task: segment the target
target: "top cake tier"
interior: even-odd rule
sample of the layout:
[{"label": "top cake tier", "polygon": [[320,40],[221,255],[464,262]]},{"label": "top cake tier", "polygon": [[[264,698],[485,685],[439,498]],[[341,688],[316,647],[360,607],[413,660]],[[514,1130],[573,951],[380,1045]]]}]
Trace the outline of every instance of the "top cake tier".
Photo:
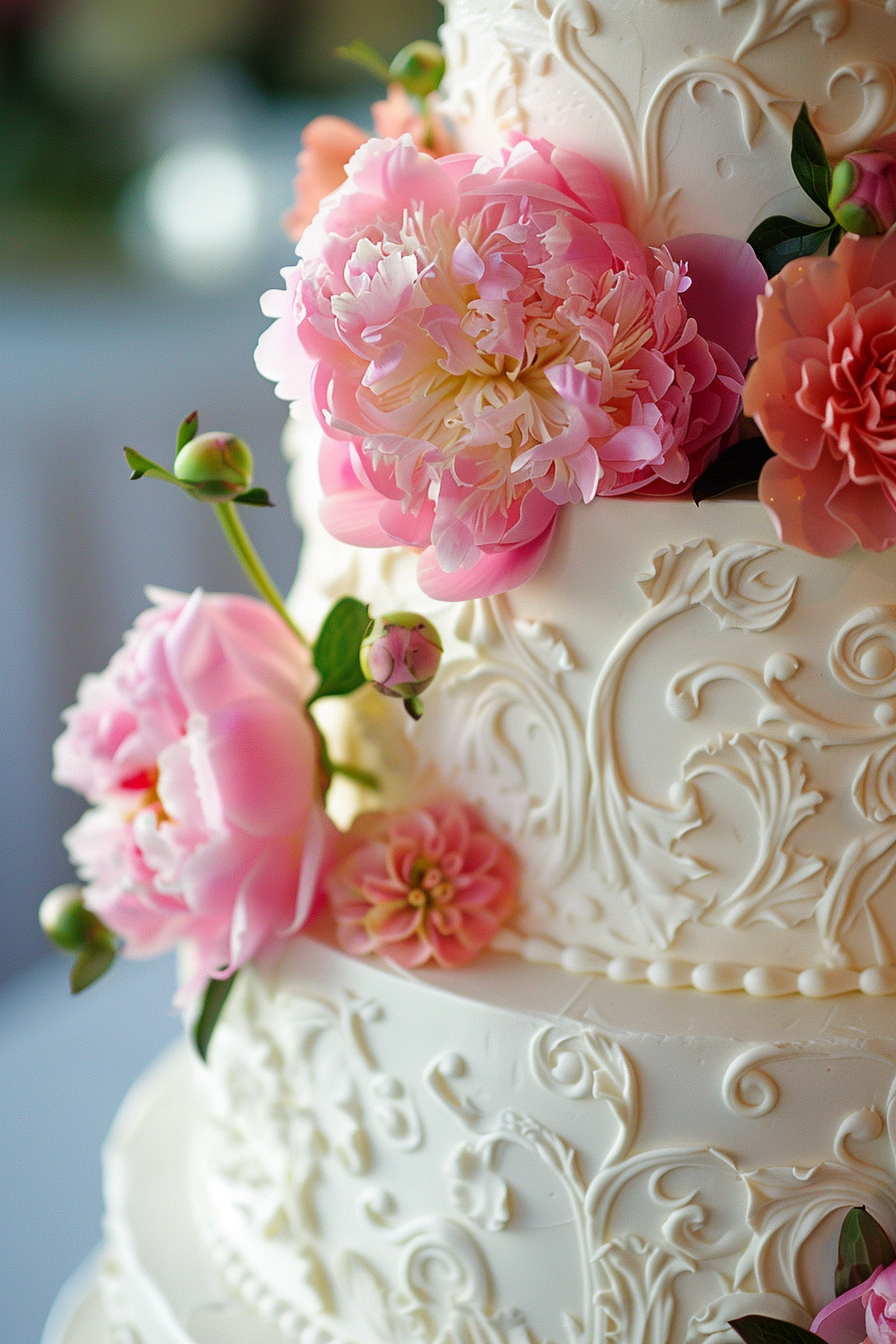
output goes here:
[{"label": "top cake tier", "polygon": [[541,137],[600,161],[612,173],[628,210],[628,225],[651,244],[700,230],[745,238],[758,222],[777,212],[808,219],[812,208],[795,184],[790,164],[791,126],[801,103],[806,102],[831,158],[838,159],[896,128],[896,7],[889,0],[593,0],[446,0],[447,22],[442,30],[449,63],[449,109],[465,149],[494,153],[510,129]]}]

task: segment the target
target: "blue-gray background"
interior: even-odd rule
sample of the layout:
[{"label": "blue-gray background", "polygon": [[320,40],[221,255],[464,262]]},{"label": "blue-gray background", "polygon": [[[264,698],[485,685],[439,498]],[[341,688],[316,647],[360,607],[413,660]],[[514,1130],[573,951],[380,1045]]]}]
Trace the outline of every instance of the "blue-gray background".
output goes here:
[{"label": "blue-gray background", "polygon": [[[359,121],[378,90],[329,58],[334,45],[361,36],[390,57],[404,41],[434,33],[441,9],[434,0],[195,0],[0,0],[0,538],[4,605],[0,626],[0,1334],[3,1344],[36,1344],[56,1291],[100,1237],[99,1145],[125,1089],[179,1027],[170,1010],[172,963],[124,963],[77,1001],[66,993],[67,960],[47,951],[35,919],[40,896],[71,875],[60,839],[84,804],[49,781],[51,745],[83,673],[102,668],[144,603],[145,584],[216,590],[245,587],[208,511],[154,481],[130,482],[121,452],[125,443],[166,461],[179,419],[196,407],[203,428],[235,430],[251,443],[257,476],[279,503],[247,520],[276,582],[287,588],[296,569],[300,539],[288,513],[279,438],[287,410],[253,368],[253,347],[265,324],[257,299],[294,255],[280,228],[303,123],[318,111],[344,111]],[[168,237],[147,203],[164,160],[209,144],[251,166],[254,218],[211,273],[194,275],[176,252],[178,221]]]}]

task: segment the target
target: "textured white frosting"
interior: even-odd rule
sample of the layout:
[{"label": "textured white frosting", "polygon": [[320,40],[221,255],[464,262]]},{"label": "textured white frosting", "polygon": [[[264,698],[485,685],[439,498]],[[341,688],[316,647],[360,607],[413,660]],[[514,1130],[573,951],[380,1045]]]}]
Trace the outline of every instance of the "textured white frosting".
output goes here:
[{"label": "textured white frosting", "polygon": [[832,561],[779,545],[765,510],[754,501],[606,500],[564,509],[547,561],[534,580],[505,596],[458,605],[434,604],[415,585],[415,557],[407,551],[354,551],[330,539],[313,520],[313,486],[302,468],[296,491],[307,519],[305,558],[293,603],[305,622],[342,592],[363,594],[376,614],[406,608],[423,612],[438,625],[446,653],[419,724],[372,690],[329,712],[342,752],[379,774],[389,806],[455,790],[474,802],[523,859],[522,903],[499,947],[580,971],[602,971],[616,979],[767,995],[890,994],[896,990],[896,556],[853,551]]},{"label": "textured white frosting", "polygon": [[839,158],[896,128],[896,8],[892,0],[447,0],[443,36],[449,61],[448,106],[466,149],[495,153],[509,129],[541,137],[600,161],[610,170],[625,202],[630,226],[652,243],[703,230],[744,238],[759,221],[778,212],[812,220],[812,205],[795,185],[789,159],[792,122],[804,100],[832,158]]},{"label": "textured white frosting", "polygon": [[193,1152],[196,1213],[215,1261],[247,1302],[291,1337],[320,1344],[407,1341],[496,1344],[669,1344],[734,1341],[728,1319],[757,1311],[805,1324],[831,1296],[837,1232],[846,1208],[863,1203],[891,1233],[896,1232],[896,1171],[892,1141],[896,1119],[896,1040],[879,1038],[883,1005],[855,999],[835,1005],[708,997],[571,978],[553,967],[528,968],[492,953],[465,972],[399,973],[379,962],[354,960],[307,936],[278,965],[240,978],[199,1078],[205,1113]]}]

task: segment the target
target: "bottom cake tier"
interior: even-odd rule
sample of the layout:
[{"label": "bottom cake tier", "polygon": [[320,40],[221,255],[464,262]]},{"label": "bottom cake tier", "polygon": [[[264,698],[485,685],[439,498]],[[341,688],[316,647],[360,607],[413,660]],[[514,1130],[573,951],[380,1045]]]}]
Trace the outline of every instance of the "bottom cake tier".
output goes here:
[{"label": "bottom cake tier", "polygon": [[344,956],[325,937],[297,939],[277,964],[241,973],[213,1040],[208,1067],[175,1056],[129,1102],[107,1148],[108,1310],[112,1321],[131,1326],[142,1344],[264,1344],[291,1336],[307,1344],[605,1344],[658,1344],[733,1339],[728,1320],[756,1311],[806,1325],[832,1294],[837,1235],[845,1210],[863,1204],[892,1236],[896,1231],[894,1146],[896,1049],[890,1000],[762,1000],[616,984],[491,954],[463,972],[406,973]]}]

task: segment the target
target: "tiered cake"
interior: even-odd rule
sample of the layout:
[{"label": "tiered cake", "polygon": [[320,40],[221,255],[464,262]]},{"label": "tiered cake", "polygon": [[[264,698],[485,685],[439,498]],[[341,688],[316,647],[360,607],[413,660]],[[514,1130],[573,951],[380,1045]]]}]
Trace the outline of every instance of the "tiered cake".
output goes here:
[{"label": "tiered cake", "polygon": [[[420,593],[410,552],[353,550],[326,537],[314,518],[315,429],[300,415],[289,429],[306,551],[294,599],[305,623],[339,593],[361,593],[376,613],[410,607],[437,625],[446,653],[419,724],[370,690],[340,705],[328,726],[354,764],[377,770],[387,806],[458,792],[521,856],[520,910],[489,953],[464,970],[406,972],[339,952],[325,921],[293,941],[278,962],[242,971],[204,1067],[170,1059],[143,1083],[123,1113],[108,1149],[107,1317],[141,1344],[298,1339],[305,1344],[561,1344],[650,1344],[734,1340],[728,1321],[755,1311],[805,1324],[827,1300],[841,1214],[862,1203],[893,1236],[896,1228],[896,789],[896,560],[855,550],[829,561],[781,546],[761,505],[745,501],[603,499],[566,507],[537,577],[507,595],[443,605]],[[801,210],[789,163],[791,123],[803,101],[835,157],[896,129],[896,12],[871,0],[456,0],[447,7],[448,107],[465,149],[493,151],[511,128],[577,150],[611,169],[633,229],[651,244],[697,229],[742,238],[770,212]],[[363,802],[345,785],[333,802],[346,814]]]}]

